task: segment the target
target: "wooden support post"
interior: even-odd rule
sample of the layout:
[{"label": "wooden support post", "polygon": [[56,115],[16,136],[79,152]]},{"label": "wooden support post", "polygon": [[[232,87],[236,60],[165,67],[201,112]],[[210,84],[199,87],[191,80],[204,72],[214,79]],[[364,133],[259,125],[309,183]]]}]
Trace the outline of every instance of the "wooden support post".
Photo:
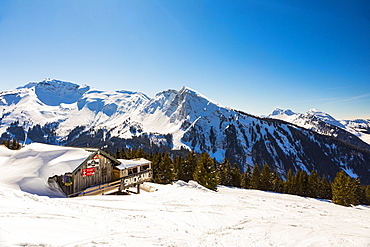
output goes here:
[{"label": "wooden support post", "polygon": [[140,184],[137,184],[137,194],[140,194]]}]

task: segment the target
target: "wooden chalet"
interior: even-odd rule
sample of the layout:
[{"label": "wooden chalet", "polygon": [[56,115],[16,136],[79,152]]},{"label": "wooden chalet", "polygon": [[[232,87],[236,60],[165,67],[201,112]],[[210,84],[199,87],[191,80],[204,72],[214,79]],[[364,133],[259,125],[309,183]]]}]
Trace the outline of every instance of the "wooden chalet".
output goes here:
[{"label": "wooden chalet", "polygon": [[113,175],[115,179],[121,179],[122,181],[120,184],[120,191],[122,191],[133,186],[131,185],[137,186],[139,192],[141,181],[147,181],[151,180],[152,176],[152,171],[151,162],[143,158],[136,159],[128,160],[121,159],[117,159],[121,164],[115,167],[113,171],[114,175]]},{"label": "wooden chalet", "polygon": [[140,184],[146,181],[150,181],[152,177],[151,162],[145,159],[123,160],[122,159],[118,160],[102,150],[95,148],[83,148],[91,154],[71,172],[67,172],[61,175],[55,175],[48,179],[49,186],[62,191],[65,195],[69,197],[89,195],[106,194],[123,191],[131,187],[137,187],[137,193],[139,193]]}]

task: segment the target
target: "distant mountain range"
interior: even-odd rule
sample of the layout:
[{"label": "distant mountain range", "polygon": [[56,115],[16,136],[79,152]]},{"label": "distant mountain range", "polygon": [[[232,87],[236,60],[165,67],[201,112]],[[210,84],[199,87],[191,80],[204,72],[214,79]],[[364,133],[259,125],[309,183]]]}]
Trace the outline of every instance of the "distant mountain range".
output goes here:
[{"label": "distant mountain range", "polygon": [[271,114],[267,116],[268,118],[279,119],[299,126],[316,132],[321,134],[335,137],[352,144],[366,149],[370,143],[370,119],[342,120],[337,120],[335,119],[327,113],[314,109],[309,110],[307,113],[303,114],[299,113],[295,113],[288,109],[286,110],[276,108]]},{"label": "distant mountain range", "polygon": [[284,177],[289,169],[293,170],[302,169],[308,171],[315,170],[332,178],[341,168],[354,177],[358,176],[363,183],[370,184],[370,120],[338,121],[327,114],[316,110],[311,110],[305,114],[294,113],[289,110],[276,109],[265,119],[225,107],[211,100],[190,88],[184,87],[179,90],[169,90],[158,93],[155,97],[151,98],[140,92],[122,91],[108,92],[95,89],[86,85],[81,86],[72,83],[49,79],[41,82],[31,83],[13,90],[0,92],[0,139],[16,138],[22,143],[38,142],[61,145],[107,147],[113,151],[121,147],[140,148],[150,151],[191,150],[198,152],[207,152],[219,162],[226,158],[244,168],[249,164],[262,166],[267,163]]}]

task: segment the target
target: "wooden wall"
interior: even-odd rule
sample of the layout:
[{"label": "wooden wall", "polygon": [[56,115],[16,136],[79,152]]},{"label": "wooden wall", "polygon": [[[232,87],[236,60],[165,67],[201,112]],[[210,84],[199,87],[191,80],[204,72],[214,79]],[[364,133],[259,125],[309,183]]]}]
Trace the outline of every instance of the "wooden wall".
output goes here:
[{"label": "wooden wall", "polygon": [[95,166],[95,174],[90,176],[83,177],[82,175],[82,171],[90,166],[87,161],[84,163],[77,172],[74,173],[73,178],[73,189],[74,193],[81,191],[89,187],[90,187],[104,183],[112,182],[113,178],[113,165],[111,160],[100,154],[98,154],[99,158],[99,165]]}]

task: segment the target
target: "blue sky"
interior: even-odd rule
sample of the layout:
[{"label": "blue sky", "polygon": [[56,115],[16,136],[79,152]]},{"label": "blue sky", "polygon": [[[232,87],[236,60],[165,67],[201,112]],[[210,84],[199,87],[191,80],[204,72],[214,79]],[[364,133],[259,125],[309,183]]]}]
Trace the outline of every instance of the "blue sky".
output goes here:
[{"label": "blue sky", "polygon": [[355,0],[348,1],[252,0],[206,0],[59,0],[0,0],[0,91],[12,89],[32,81],[40,81],[46,78],[53,78],[81,84],[88,84],[102,90],[129,90],[143,92],[152,98],[156,93],[169,89],[179,89],[183,86],[190,87],[223,105],[257,115],[267,115],[276,107],[304,113],[313,107],[324,111],[339,119],[370,118],[370,2]]}]

